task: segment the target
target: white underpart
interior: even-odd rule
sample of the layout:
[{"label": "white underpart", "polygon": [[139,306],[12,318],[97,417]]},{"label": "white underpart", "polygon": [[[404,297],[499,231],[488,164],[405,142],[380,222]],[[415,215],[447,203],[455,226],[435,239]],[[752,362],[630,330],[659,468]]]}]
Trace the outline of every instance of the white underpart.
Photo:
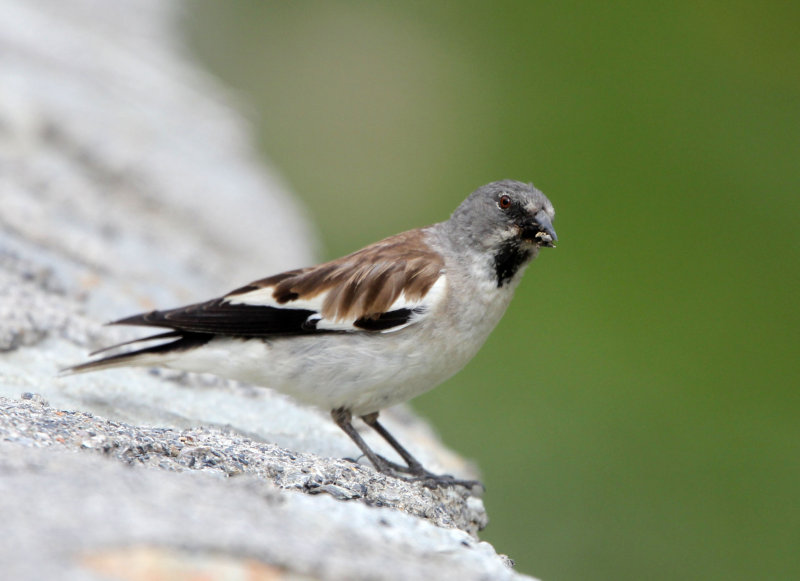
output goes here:
[{"label": "white underpart", "polygon": [[[300,298],[282,303],[277,302],[273,295],[274,287],[264,287],[244,294],[231,296],[225,301],[231,304],[239,304],[253,306],[265,306],[282,309],[301,309],[315,312],[306,321],[315,323],[317,329],[362,332],[364,330],[355,326],[356,317],[329,319],[322,316],[321,312],[328,290],[308,299]],[[425,295],[415,300],[409,299],[404,292],[384,311],[389,312],[402,309],[417,310],[405,324],[396,326],[385,330],[380,333],[390,333],[398,331],[418,322],[430,314],[443,298],[447,284],[445,275],[441,275]]]}]

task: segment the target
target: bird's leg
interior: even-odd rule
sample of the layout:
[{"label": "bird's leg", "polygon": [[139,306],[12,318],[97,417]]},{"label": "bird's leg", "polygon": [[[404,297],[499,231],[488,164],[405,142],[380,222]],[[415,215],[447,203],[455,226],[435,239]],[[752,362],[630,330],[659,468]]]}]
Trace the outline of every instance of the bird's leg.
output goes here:
[{"label": "bird's leg", "polygon": [[395,438],[377,421],[378,414],[377,412],[361,417],[365,422],[379,433],[398,453],[409,466],[402,466],[390,461],[374,452],[368,445],[352,425],[352,413],[344,407],[330,411],[334,421],[354,442],[379,472],[393,476],[398,477],[398,473],[406,473],[411,476],[407,480],[418,481],[430,488],[441,486],[461,485],[471,489],[476,485],[484,486],[478,481],[456,479],[449,475],[436,475],[424,469],[421,463],[399,444]]},{"label": "bird's leg", "polygon": [[425,475],[427,472],[419,461],[410,454],[386,429],[378,420],[379,412],[373,412],[373,413],[361,416],[361,419],[378,433],[402,458],[406,463],[408,467],[400,467],[401,471],[417,476]]},{"label": "bird's leg", "polygon": [[430,472],[399,443],[378,420],[379,412],[375,412],[361,416],[362,420],[384,438],[401,457],[407,463],[407,467],[403,467],[389,461],[382,457],[378,456],[396,471],[408,473],[416,480],[431,488],[442,486],[461,485],[470,489],[477,485],[484,488],[481,482],[474,480],[465,480],[457,479],[450,475],[437,475]]},{"label": "bird's leg", "polygon": [[391,475],[395,475],[395,468],[400,466],[394,465],[387,460],[377,454],[370,448],[352,425],[352,415],[350,411],[343,408],[339,408],[331,411],[331,415],[335,423],[349,436],[375,467],[380,472]]}]

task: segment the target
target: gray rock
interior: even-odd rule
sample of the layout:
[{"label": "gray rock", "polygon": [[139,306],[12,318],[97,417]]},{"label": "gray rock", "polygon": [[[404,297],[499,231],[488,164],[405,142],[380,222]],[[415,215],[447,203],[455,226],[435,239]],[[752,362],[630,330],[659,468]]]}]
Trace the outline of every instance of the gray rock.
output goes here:
[{"label": "gray rock", "polygon": [[[95,580],[119,568],[126,572],[108,577],[130,579],[175,578],[158,572],[174,572],[175,561],[195,571],[196,579],[218,569],[222,562],[234,570],[257,570],[250,560],[292,575],[265,577],[271,579],[374,579],[501,580],[518,578],[486,543],[479,542],[463,531],[444,528],[399,511],[371,508],[362,503],[338,501],[326,494],[312,496],[281,491],[268,481],[248,473],[226,480],[215,470],[188,470],[178,474],[156,469],[131,470],[119,463],[104,461],[96,455],[25,447],[16,442],[0,442],[0,531],[4,539],[0,546],[4,579],[21,579]],[[150,577],[133,572],[147,560]]]},{"label": "gray rock", "polygon": [[283,489],[318,494],[326,494],[341,500],[357,500],[369,506],[387,507],[427,520],[441,527],[458,528],[474,536],[487,524],[486,515],[475,493],[462,487],[427,488],[418,482],[410,482],[378,473],[371,468],[343,459],[322,458],[312,454],[292,451],[270,444],[245,438],[234,431],[203,427],[181,430],[142,427],[103,419],[84,412],[57,410],[48,406],[41,396],[24,394],[21,402],[0,397],[0,437],[3,441],[39,448],[59,447],[92,452],[134,466],[148,466],[176,472],[188,470],[207,472],[226,477],[252,475]]},{"label": "gray rock", "polygon": [[[161,370],[127,369],[59,378],[58,370],[85,359],[88,351],[138,335],[136,330],[101,326],[103,322],[143,310],[203,300],[277,270],[312,263],[315,243],[302,211],[277,177],[257,161],[245,123],[231,106],[231,96],[184,57],[174,25],[181,3],[161,0],[115,3],[98,0],[0,0],[0,265],[0,526],[3,579],[91,579],[115,577],[146,579],[142,566],[256,571],[265,578],[374,579],[520,579],[477,533],[488,521],[478,492],[459,488],[433,490],[376,473],[370,466],[342,459],[359,453],[324,412],[302,407],[269,390],[212,377]],[[443,447],[427,425],[402,406],[388,412],[385,423],[431,469],[468,477],[475,472],[471,465]],[[381,454],[392,455],[381,442],[370,440]]]}]

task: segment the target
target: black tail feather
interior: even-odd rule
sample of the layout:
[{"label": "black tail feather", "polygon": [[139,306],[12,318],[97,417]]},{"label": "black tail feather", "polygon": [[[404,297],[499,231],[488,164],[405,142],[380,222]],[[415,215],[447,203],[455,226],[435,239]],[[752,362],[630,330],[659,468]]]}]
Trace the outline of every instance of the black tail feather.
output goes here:
[{"label": "black tail feather", "polygon": [[193,333],[173,331],[170,332],[122,343],[94,352],[99,353],[140,341],[175,338],[173,341],[122,353],[107,356],[99,359],[63,369],[60,373],[79,373],[87,371],[132,364],[143,355],[156,354],[166,354],[186,350],[204,345],[214,337],[210,334]]},{"label": "black tail feather", "polygon": [[[178,331],[169,331],[164,333],[150,336],[133,339],[125,342],[119,343],[99,349],[90,353],[90,357],[121,347],[140,342],[145,342],[147,341],[181,337],[182,334]],[[116,322],[109,324],[117,324]]]}]

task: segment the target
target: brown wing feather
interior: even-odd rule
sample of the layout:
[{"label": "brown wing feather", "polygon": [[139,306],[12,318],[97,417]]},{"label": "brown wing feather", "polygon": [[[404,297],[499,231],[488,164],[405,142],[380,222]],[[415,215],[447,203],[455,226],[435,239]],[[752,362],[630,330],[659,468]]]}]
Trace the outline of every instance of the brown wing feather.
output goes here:
[{"label": "brown wing feather", "polygon": [[226,295],[226,299],[264,288],[274,287],[272,295],[276,302],[290,306],[291,301],[298,299],[309,299],[328,291],[322,306],[321,315],[329,320],[344,320],[378,316],[383,313],[404,293],[407,300],[418,300],[428,292],[444,270],[444,262],[441,256],[430,248],[425,241],[425,230],[419,229],[392,236],[356,252],[336,260],[313,267],[290,271],[259,280]]}]

